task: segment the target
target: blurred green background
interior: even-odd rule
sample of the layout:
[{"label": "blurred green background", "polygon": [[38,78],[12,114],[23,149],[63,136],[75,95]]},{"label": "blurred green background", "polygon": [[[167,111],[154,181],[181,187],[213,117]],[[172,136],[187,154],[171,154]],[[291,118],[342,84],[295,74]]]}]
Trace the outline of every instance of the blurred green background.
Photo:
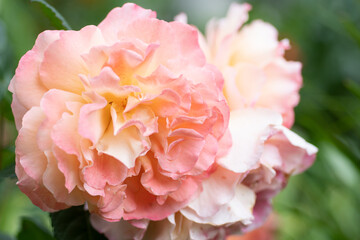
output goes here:
[{"label": "blurred green background", "polygon": [[[304,85],[301,91],[301,101],[296,110],[296,121],[293,130],[320,148],[316,163],[306,172],[290,179],[288,186],[274,201],[274,209],[278,217],[278,226],[275,239],[300,239],[304,240],[347,239],[355,240],[360,238],[360,57],[360,0],[254,0],[249,2],[254,6],[250,14],[251,19],[260,18],[273,24],[280,31],[280,38],[289,38],[293,47],[287,54],[288,59],[295,59],[303,62]],[[28,0],[0,0],[0,169],[5,169],[14,162],[14,144],[16,133],[10,108],[11,94],[6,90],[20,58],[26,51],[31,49],[38,34],[44,30],[54,28],[43,13],[38,3],[32,3]],[[13,179],[5,178],[0,174],[0,239],[52,239],[48,214],[33,206],[29,200],[17,188]],[[180,12],[186,12],[190,23],[203,30],[206,22],[212,17],[223,17],[231,1],[224,0],[143,0],[134,2],[145,8],[150,8],[158,12],[158,17],[169,21]],[[77,30],[86,25],[99,23],[113,7],[122,5],[125,1],[109,0],[48,0],[67,19],[72,28]]]}]

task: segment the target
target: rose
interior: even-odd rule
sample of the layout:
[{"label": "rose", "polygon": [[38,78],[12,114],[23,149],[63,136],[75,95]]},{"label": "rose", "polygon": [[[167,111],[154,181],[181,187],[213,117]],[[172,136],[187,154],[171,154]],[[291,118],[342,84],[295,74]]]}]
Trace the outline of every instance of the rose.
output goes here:
[{"label": "rose", "polygon": [[[314,160],[317,149],[283,126],[281,115],[271,110],[261,109],[242,109],[231,112],[229,128],[233,138],[233,146],[227,155],[217,160],[217,169],[209,178],[202,182],[203,191],[184,208],[175,214],[164,220],[150,223],[147,229],[138,229],[138,233],[142,231],[145,232],[145,239],[223,239],[229,235],[249,231],[261,225],[271,211],[271,199],[285,186],[289,176],[299,173],[309,167]],[[108,228],[98,228],[99,231],[103,232],[112,240],[119,239],[108,230],[112,229],[109,225]]]},{"label": "rose", "polygon": [[289,128],[293,125],[294,115],[293,108],[298,104],[299,98],[298,92],[302,84],[301,67],[301,63],[298,62],[288,61],[284,58],[284,52],[290,47],[288,39],[278,41],[278,34],[276,29],[271,25],[260,20],[256,20],[244,26],[243,25],[248,19],[248,12],[252,7],[248,4],[234,4],[230,6],[227,17],[219,20],[214,19],[209,22],[206,29],[206,38],[202,37],[201,44],[209,62],[215,64],[222,72],[225,78],[224,93],[227,98],[230,108],[235,109],[246,107],[256,107],[272,109],[282,114],[284,120],[283,125]]},{"label": "rose", "polygon": [[[258,131],[266,125],[257,124],[261,118],[274,119],[268,122],[268,128],[265,135],[258,135],[257,140],[261,139],[259,146],[251,151],[247,151],[242,154],[238,151],[231,151],[225,158],[218,161],[220,165],[226,163],[230,168],[230,163],[236,163],[236,156],[246,156],[239,167],[248,171],[241,183],[252,189],[256,195],[256,201],[253,211],[254,219],[251,224],[240,228],[244,231],[248,231],[261,225],[271,210],[271,199],[285,186],[289,176],[300,173],[312,165],[317,151],[315,147],[309,144],[288,129],[292,126],[294,119],[293,109],[299,101],[298,91],[302,84],[301,63],[288,61],[284,57],[284,52],[290,47],[287,39],[279,42],[277,38],[277,30],[271,25],[260,20],[256,20],[244,26],[243,25],[248,19],[248,12],[252,7],[248,4],[238,4],[234,3],[230,7],[226,18],[218,20],[212,19],[207,26],[206,38],[200,34],[201,45],[206,54],[208,60],[216,65],[222,71],[225,80],[224,93],[231,109],[230,126],[230,131],[233,137],[233,143],[237,144],[232,150],[241,148],[241,143],[244,147],[245,140],[252,138],[239,137],[248,131],[250,125]],[[232,130],[235,123],[239,125],[239,121],[246,118],[240,112],[249,114],[247,121],[242,124],[249,127],[242,130]],[[257,154],[258,158],[254,158]]]},{"label": "rose", "polygon": [[[208,59],[223,71],[225,79],[224,93],[231,109],[228,135],[232,135],[232,145],[230,151],[219,155],[210,176],[202,182],[203,190],[188,205],[166,219],[159,221],[147,221],[140,226],[139,222],[127,222],[107,223],[93,216],[92,222],[99,231],[104,233],[112,240],[117,240],[120,233],[129,233],[129,238],[160,239],[223,239],[229,234],[248,231],[262,224],[271,210],[271,199],[285,186],[289,176],[300,173],[309,167],[314,161],[317,149],[287,128],[291,126],[293,121],[293,108],[298,102],[298,90],[301,84],[300,63],[288,62],[282,56],[288,41],[278,42],[276,30],[270,25],[257,20],[238,32],[239,27],[248,19],[247,11],[251,8],[248,4],[232,4],[226,19],[212,20],[207,27],[207,35],[206,39],[199,33],[200,44],[205,52]],[[180,21],[186,21],[185,16],[181,14]]]},{"label": "rose", "polygon": [[[219,20],[211,20],[208,24],[206,38],[199,31],[199,40],[208,60],[216,65],[223,72],[225,81],[224,93],[230,106],[230,116],[229,131],[232,136],[232,146],[230,152],[216,161],[222,167],[218,170],[223,172],[222,176],[231,176],[227,171],[235,172],[232,184],[220,178],[216,179],[216,184],[207,184],[211,178],[203,182],[204,188],[203,192],[186,207],[180,211],[188,223],[189,228],[184,231],[193,239],[221,237],[237,231],[248,231],[261,225],[271,210],[271,200],[286,184],[288,177],[306,170],[314,161],[317,149],[288,129],[293,124],[293,108],[298,102],[298,91],[301,85],[301,63],[285,61],[283,52],[289,47],[287,39],[278,43],[276,29],[269,24],[257,20],[241,29],[242,24],[248,20],[248,12],[252,7],[248,4],[234,4],[230,6],[227,17]],[[203,204],[210,193],[214,196],[223,196],[224,199]],[[186,21],[185,17],[180,15],[180,21]],[[227,193],[223,190],[230,187]],[[196,231],[200,228],[205,231]],[[201,235],[194,235],[196,232]]]},{"label": "rose", "polygon": [[[248,98],[243,94],[249,92],[261,97],[258,88],[240,81],[232,95],[226,85],[224,91],[231,107],[230,126],[227,131],[228,108],[221,93],[222,87],[222,78],[214,67],[207,65],[197,43],[197,31],[188,26],[178,23],[166,23],[156,19],[153,12],[144,10],[135,5],[127,4],[122,8],[114,9],[98,27],[89,26],[78,32],[46,32],[40,35],[33,49],[22,58],[10,88],[14,94],[13,109],[19,132],[16,153],[18,182],[20,189],[28,195],[35,204],[47,211],[54,211],[74,205],[86,203],[92,213],[92,223],[97,230],[104,233],[111,239],[117,239],[121,236],[138,239],[175,239],[179,238],[202,239],[222,238],[234,231],[247,230],[260,223],[269,211],[271,197],[283,188],[289,175],[306,169],[313,161],[317,149],[283,126],[290,126],[289,122],[282,124],[293,108],[278,106],[279,101],[269,102],[269,106],[262,104],[258,97]],[[258,70],[248,65],[242,69],[234,66],[223,66],[215,62],[223,72],[227,81],[237,81],[235,77],[244,72],[253,79],[257,79]],[[268,93],[275,99],[281,99],[288,89],[278,92],[277,87]],[[217,27],[215,39],[231,39],[232,34],[221,36],[225,31]],[[221,44],[218,50],[226,56],[229,49],[227,44]],[[269,89],[279,80],[276,74],[269,78]],[[200,35],[200,43],[205,51],[210,48]],[[231,7],[247,13],[248,5]],[[297,96],[297,92],[292,89],[289,94]],[[237,74],[230,78],[226,77],[231,72]],[[239,15],[240,22],[248,17]],[[254,75],[247,74],[248,69],[253,70]],[[215,24],[216,26],[232,26],[228,24]],[[272,110],[259,109],[260,105]],[[206,56],[212,61],[209,50]]]},{"label": "rose", "polygon": [[[222,209],[231,208],[234,198],[228,196],[228,200],[217,204],[203,206],[204,208],[215,209],[216,214],[206,215],[204,210],[194,203],[203,202],[206,197],[207,188],[185,208],[180,211],[188,219],[192,220],[188,232],[194,232],[196,228],[207,229],[202,237],[209,234],[217,237],[240,231],[248,231],[261,225],[271,210],[271,200],[285,186],[289,176],[300,173],[310,167],[315,158],[317,149],[288,129],[293,124],[293,108],[297,103],[299,98],[298,93],[302,81],[301,72],[301,63],[286,61],[283,56],[289,45],[287,40],[278,42],[276,29],[267,23],[257,20],[242,28],[243,23],[248,20],[248,12],[252,7],[248,4],[239,4],[233,3],[230,7],[226,18],[218,20],[213,19],[208,24],[206,38],[199,32],[200,44],[210,62],[214,63],[222,71],[225,80],[224,93],[230,106],[230,117],[229,130],[232,136],[233,146],[228,154],[216,161],[223,169],[227,169],[237,173],[237,184],[241,186],[243,195],[243,203],[239,202],[238,206],[242,205],[247,211],[242,210],[237,219],[231,217],[236,216],[236,211],[231,212],[232,216]],[[222,189],[230,185],[219,178],[216,183]],[[207,190],[212,192],[213,196],[219,196],[223,190],[216,191],[213,186]],[[180,21],[186,21],[185,17],[180,15]],[[215,219],[215,215],[222,218]],[[194,239],[201,238],[197,235]]]},{"label": "rose", "polygon": [[121,8],[114,8],[99,26],[87,26],[79,31],[46,31],[40,34],[32,50],[25,54],[21,60],[9,88],[13,95],[12,107],[19,133],[16,143],[16,171],[19,188],[41,209],[51,212],[86,203],[90,212],[108,221],[145,219],[162,220],[182,208],[201,191],[201,182],[208,177],[218,155],[228,150],[229,135],[224,136],[228,123],[229,109],[222,93],[223,79],[217,69],[206,63],[205,57],[198,44],[197,31],[188,25],[177,22],[170,23],[156,19],[153,11],[145,10],[134,4],[126,4]]}]

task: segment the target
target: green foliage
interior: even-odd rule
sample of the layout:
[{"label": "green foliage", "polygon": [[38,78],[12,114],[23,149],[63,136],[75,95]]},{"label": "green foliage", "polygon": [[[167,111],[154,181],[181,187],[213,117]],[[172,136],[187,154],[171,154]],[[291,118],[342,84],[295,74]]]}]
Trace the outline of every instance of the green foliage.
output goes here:
[{"label": "green foliage", "polygon": [[21,223],[24,218],[36,220],[36,224],[44,229],[47,229],[50,233],[51,227],[50,220],[47,213],[44,212],[32,204],[32,202],[17,188],[15,179],[6,178],[1,180],[0,181],[0,232],[15,238],[21,229]]},{"label": "green foliage", "polygon": [[[6,30],[5,24],[0,20],[0,180],[6,177],[15,176],[9,171],[10,169],[3,170],[1,169],[10,166],[14,162],[13,139],[14,136],[6,136],[10,134],[14,135],[12,130],[13,130],[14,119],[12,115],[11,107],[10,107],[12,99],[11,94],[7,89],[10,81],[13,69],[13,55],[11,49],[9,49],[8,42],[9,42]],[[12,169],[14,173],[14,166]]]},{"label": "green foliage", "polygon": [[15,240],[13,238],[7,235],[0,233],[0,240]]},{"label": "green foliage", "polygon": [[0,181],[1,181],[6,178],[8,178],[12,179],[16,178],[15,171],[15,164],[13,164],[10,166],[0,170]]},{"label": "green foliage", "polygon": [[79,240],[106,240],[105,236],[99,233],[95,230],[92,227],[89,220],[89,212],[84,210],[84,206],[78,206],[76,207],[71,207],[71,208],[54,213],[50,214],[53,228],[54,230],[54,234],[57,240],[66,240],[70,239]]},{"label": "green foliage", "polygon": [[40,226],[39,226],[31,220],[26,218],[24,218],[22,222],[22,225],[21,230],[17,236],[17,240],[35,240],[33,239],[40,240],[54,240],[50,233],[49,233],[44,229]]},{"label": "green foliage", "polygon": [[70,26],[65,19],[54,7],[49,4],[44,0],[31,0],[31,2],[39,3],[43,12],[51,22],[53,26],[57,29],[71,30],[71,28]]}]

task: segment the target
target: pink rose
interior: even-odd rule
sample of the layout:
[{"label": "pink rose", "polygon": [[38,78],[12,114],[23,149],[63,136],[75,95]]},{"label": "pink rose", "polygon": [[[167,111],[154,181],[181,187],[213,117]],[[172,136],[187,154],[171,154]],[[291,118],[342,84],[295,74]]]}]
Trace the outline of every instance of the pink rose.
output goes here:
[{"label": "pink rose", "polygon": [[183,208],[202,190],[202,182],[209,177],[218,156],[226,152],[230,141],[230,135],[225,135],[229,119],[229,108],[222,94],[223,80],[219,71],[207,62],[199,46],[196,29],[185,24],[177,22],[170,23],[156,19],[155,12],[143,9],[135,4],[126,4],[121,8],[116,8],[97,26],[87,26],[79,31],[46,31],[40,34],[32,50],[26,53],[21,60],[9,88],[13,95],[12,107],[19,133],[16,143],[16,171],[19,188],[41,209],[51,212],[86,203],[90,211],[101,219],[124,222],[128,225],[145,226],[142,219],[161,220]]},{"label": "pink rose", "polygon": [[[251,9],[248,4],[232,4],[226,19],[212,20],[207,27],[207,39],[199,33],[199,41],[209,61],[213,63],[220,68],[225,78],[224,92],[230,107],[229,129],[225,136],[231,136],[232,140],[230,151],[219,154],[210,176],[202,182],[203,191],[178,212],[161,221],[149,221],[147,228],[137,228],[145,239],[223,239],[230,234],[245,232],[260,226],[271,211],[271,200],[285,186],[289,176],[300,173],[310,167],[315,158],[317,148],[307,142],[288,129],[293,123],[293,108],[298,102],[298,91],[301,84],[300,63],[286,61],[283,57],[284,50],[288,47],[287,41],[278,42],[276,29],[269,25],[258,20],[238,31],[239,27],[248,19],[247,12]],[[109,230],[114,228],[121,229],[136,229],[136,223],[126,226],[122,223],[120,227],[97,228],[112,240],[119,239]],[[186,15],[180,15],[177,19],[186,23]],[[231,143],[224,141],[225,145]]]},{"label": "pink rose", "polygon": [[[253,190],[256,195],[256,199],[253,211],[253,222],[246,226],[239,226],[244,231],[248,231],[262,225],[271,210],[271,200],[279,191],[285,187],[289,176],[300,173],[312,165],[316,155],[317,149],[289,130],[294,120],[293,108],[298,104],[299,98],[298,92],[302,84],[301,63],[288,61],[284,57],[284,52],[290,47],[287,39],[279,42],[277,31],[273,26],[260,20],[256,20],[247,25],[242,26],[248,19],[248,12],[252,7],[248,4],[239,4],[233,3],[230,7],[226,18],[218,20],[211,20],[207,26],[206,37],[200,36],[200,43],[209,61],[216,65],[223,73],[225,82],[223,91],[231,110],[230,125],[229,129],[232,135],[234,145],[229,154],[217,162],[223,166],[237,166],[235,170],[247,171],[241,183]],[[267,122],[268,128],[263,135],[250,134],[250,130],[262,129],[254,125],[261,122],[260,118],[274,119],[273,122]],[[258,141],[257,148],[250,149],[245,143],[251,139]],[[241,131],[239,127],[241,119],[247,119],[242,125],[249,126]],[[243,156],[243,160],[239,162],[237,156]],[[240,155],[241,148],[247,151]],[[240,137],[245,136],[248,131],[249,137]],[[246,117],[244,112],[250,115]]]},{"label": "pink rose", "polygon": [[200,240],[217,239],[223,239],[227,236],[249,231],[261,225],[271,211],[271,200],[285,186],[289,176],[301,172],[310,166],[314,160],[317,149],[313,146],[283,126],[281,115],[271,110],[263,109],[239,109],[231,112],[229,128],[232,136],[233,145],[229,153],[217,159],[210,176],[202,182],[202,192],[189,202],[189,204],[165,219],[158,221],[149,221],[145,219],[141,221],[124,221],[109,223],[95,216],[92,217],[92,223],[99,232],[103,233],[111,240],[119,240],[125,233],[128,239],[169,239],[173,240],[182,239]]},{"label": "pink rose", "polygon": [[205,52],[209,61],[215,65],[222,71],[225,80],[224,91],[231,109],[235,109],[247,107],[258,107],[271,109],[282,114],[284,120],[283,125],[289,128],[293,125],[294,118],[293,108],[299,103],[299,96],[298,92],[302,84],[301,67],[301,63],[284,60],[284,52],[290,47],[287,38],[278,42],[278,34],[276,29],[271,25],[260,20],[256,20],[244,26],[243,25],[248,19],[248,12],[252,7],[248,4],[239,4],[233,3],[230,7],[226,18],[218,20],[214,19],[209,22],[206,29],[206,37],[201,37],[201,45]]},{"label": "pink rose", "polygon": [[[279,191],[285,187],[288,177],[301,172],[310,166],[314,160],[317,149],[282,125],[282,116],[274,111],[266,109],[248,109],[231,110],[229,127],[232,137],[233,144],[229,153],[217,159],[217,167],[210,177],[202,182],[203,191],[185,207],[175,214],[162,221],[151,222],[145,235],[146,239],[190,239],[194,240],[201,239],[225,239],[226,236],[249,231],[261,225],[271,211],[271,200]],[[118,239],[105,231],[110,240]]]}]

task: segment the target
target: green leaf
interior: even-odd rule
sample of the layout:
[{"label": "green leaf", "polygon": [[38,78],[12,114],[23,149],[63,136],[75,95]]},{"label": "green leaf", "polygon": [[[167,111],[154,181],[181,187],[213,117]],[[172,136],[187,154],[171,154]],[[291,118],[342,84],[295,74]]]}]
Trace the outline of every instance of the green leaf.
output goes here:
[{"label": "green leaf", "polygon": [[54,7],[49,4],[44,0],[31,0],[31,2],[35,2],[39,3],[45,15],[48,17],[52,24],[56,29],[60,29],[71,30],[71,28],[70,26],[65,19]]},{"label": "green leaf", "polygon": [[54,238],[45,230],[40,227],[35,223],[30,220],[31,219],[24,218],[22,222],[22,225],[21,230],[18,234],[17,236],[17,240],[34,240],[32,239],[41,240],[54,240]]},{"label": "green leaf", "polygon": [[0,232],[0,240],[13,240],[15,239],[11,237]]},{"label": "green leaf", "polygon": [[359,47],[360,47],[360,32],[358,28],[354,22],[349,19],[349,17],[345,16],[344,15],[340,21],[341,21],[344,27],[344,28],[353,39],[355,40]]},{"label": "green leaf", "polygon": [[12,164],[12,165],[1,170],[0,171],[0,180],[2,180],[6,178],[14,179],[16,178],[15,169],[15,164]]},{"label": "green leaf", "polygon": [[353,80],[349,79],[344,82],[345,87],[359,99],[360,99],[360,84],[359,84]]},{"label": "green leaf", "polygon": [[75,207],[71,207],[71,208],[54,213],[50,214],[55,237],[58,240],[67,240],[71,239],[78,240],[106,240],[107,238],[103,235],[99,233],[91,226],[89,218],[90,215],[89,212],[84,210],[84,206],[79,206]]}]

